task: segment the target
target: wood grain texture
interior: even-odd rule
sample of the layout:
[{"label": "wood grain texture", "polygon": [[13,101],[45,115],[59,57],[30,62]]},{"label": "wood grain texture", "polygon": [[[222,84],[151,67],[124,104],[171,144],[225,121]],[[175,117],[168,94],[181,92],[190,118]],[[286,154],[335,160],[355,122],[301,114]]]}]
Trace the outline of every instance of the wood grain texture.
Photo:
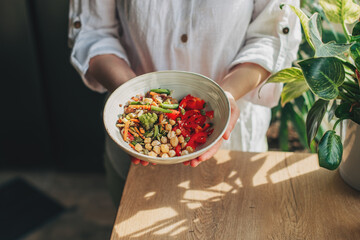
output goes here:
[{"label": "wood grain texture", "polygon": [[217,153],[213,159],[203,163],[196,168],[192,168],[180,165],[163,166],[159,165],[150,167],[132,166],[130,170],[114,227],[111,239],[237,239],[360,239],[360,193],[347,186],[340,177],[337,171],[330,171],[318,168],[317,155],[309,154],[277,152],[257,153],[231,152],[223,150]]}]

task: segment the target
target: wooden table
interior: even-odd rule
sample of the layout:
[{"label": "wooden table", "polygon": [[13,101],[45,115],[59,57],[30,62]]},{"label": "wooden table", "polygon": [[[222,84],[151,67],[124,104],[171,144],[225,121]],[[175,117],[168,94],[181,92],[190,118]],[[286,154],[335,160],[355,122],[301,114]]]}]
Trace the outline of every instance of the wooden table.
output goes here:
[{"label": "wooden table", "polygon": [[111,239],[218,239],[222,240],[239,239],[327,239],[360,239],[360,193],[354,190],[344,183],[340,177],[338,171],[330,171],[319,168],[316,155],[312,154],[278,152],[256,153],[233,152],[222,150],[217,153],[213,159],[201,164],[196,168],[192,168],[181,165],[142,167],[144,166],[131,166],[125,188],[112,233]]}]

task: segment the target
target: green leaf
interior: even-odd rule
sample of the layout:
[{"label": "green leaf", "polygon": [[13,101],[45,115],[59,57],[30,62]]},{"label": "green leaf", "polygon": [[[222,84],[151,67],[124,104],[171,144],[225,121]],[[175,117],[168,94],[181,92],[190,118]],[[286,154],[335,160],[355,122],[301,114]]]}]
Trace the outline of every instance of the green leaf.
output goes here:
[{"label": "green leaf", "polygon": [[[312,49],[316,49],[315,48],[313,44],[310,39],[310,33],[309,24],[309,19],[304,12],[300,9],[292,5],[288,5],[287,3],[287,6],[289,6],[293,12],[297,15],[300,20],[304,33],[306,39],[308,43],[311,47]],[[284,5],[283,3],[280,7],[282,8]]]},{"label": "green leaf", "polygon": [[310,110],[307,116],[306,121],[306,130],[307,134],[308,146],[310,146],[311,141],[314,139],[317,133],[328,106],[329,101],[321,100],[323,99],[318,99],[314,104]]},{"label": "green leaf", "polygon": [[322,57],[318,58],[312,58],[301,61],[298,63],[303,71],[304,77],[312,92],[319,97],[326,100],[331,100],[337,97],[339,93],[338,87],[343,83],[345,77],[345,73],[344,68],[341,61],[334,57]]},{"label": "green leaf", "polygon": [[305,91],[309,90],[309,88],[303,77],[303,79],[302,80],[298,80],[290,82],[285,85],[281,94],[281,105],[283,106],[287,103],[296,98],[297,98],[302,95]]},{"label": "green leaf", "polygon": [[328,122],[330,122],[333,118],[335,115],[336,108],[338,107],[336,100],[334,100],[332,105],[329,111],[328,112]]},{"label": "green leaf", "polygon": [[336,108],[335,115],[336,117],[340,119],[349,119],[353,121],[358,124],[360,124],[360,107],[355,105],[353,107],[352,104],[353,103],[343,102]]},{"label": "green leaf", "polygon": [[356,35],[358,36],[351,36],[350,38],[350,42],[360,42],[360,35]]},{"label": "green leaf", "polygon": [[304,77],[301,69],[299,68],[294,67],[290,68],[284,69],[272,75],[267,81],[267,83],[288,83],[293,81],[302,80],[304,81]]},{"label": "green leaf", "polygon": [[347,43],[341,44],[339,44],[333,41],[320,45],[316,50],[315,56],[318,57],[328,57],[337,56],[342,57],[345,52],[351,47],[351,44],[345,44]]},{"label": "green leaf", "polygon": [[327,17],[331,22],[338,23],[342,23],[344,22],[348,24],[354,23],[355,21],[359,19],[360,15],[360,6],[356,4],[351,0],[320,0],[319,2],[323,9]]},{"label": "green leaf", "polygon": [[356,36],[360,35],[360,22],[357,22],[353,28],[352,32],[352,36]]},{"label": "green leaf", "polygon": [[350,119],[350,112],[351,104],[349,103],[344,102],[342,103],[337,107],[335,112],[335,116],[340,119]]},{"label": "green leaf", "polygon": [[276,73],[270,77],[267,81],[267,83],[286,83],[282,92],[281,97],[281,105],[283,106],[288,102],[295,98],[300,97],[303,92],[308,90],[308,87],[306,83],[301,69],[299,68],[294,67],[290,68],[284,69]]},{"label": "green leaf", "polygon": [[355,60],[355,65],[358,71],[360,71],[360,57],[357,57]]},{"label": "green leaf", "polygon": [[358,59],[356,58],[360,57],[360,43],[356,43],[352,45],[350,49],[350,53],[352,58],[354,59]]},{"label": "green leaf", "polygon": [[314,46],[316,50],[320,45],[324,44],[322,42],[322,31],[320,18],[318,13],[314,13],[310,18],[308,23],[309,27],[309,30],[310,38]]},{"label": "green leaf", "polygon": [[311,17],[308,24],[309,24],[310,34],[310,39],[313,43],[315,48],[315,56],[318,57],[325,57],[340,56],[350,48],[351,44],[343,43],[345,44],[339,44],[334,41],[329,42],[327,43],[323,43],[322,38],[322,33],[321,22],[318,13],[314,13]]},{"label": "green leaf", "polygon": [[288,127],[287,123],[288,119],[288,115],[284,109],[282,109],[280,119],[279,136],[279,141],[280,149],[283,151],[289,151],[289,146],[288,131]]},{"label": "green leaf", "polygon": [[318,152],[319,165],[324,168],[331,170],[335,170],[339,165],[341,161],[342,157],[343,149],[340,136],[336,135],[335,131],[331,130],[328,130],[322,138],[319,143]]},{"label": "green leaf", "polygon": [[306,131],[306,127],[304,119],[294,110],[293,105],[287,103],[285,107],[293,126],[297,133],[300,141],[302,145],[306,147],[307,146]]}]

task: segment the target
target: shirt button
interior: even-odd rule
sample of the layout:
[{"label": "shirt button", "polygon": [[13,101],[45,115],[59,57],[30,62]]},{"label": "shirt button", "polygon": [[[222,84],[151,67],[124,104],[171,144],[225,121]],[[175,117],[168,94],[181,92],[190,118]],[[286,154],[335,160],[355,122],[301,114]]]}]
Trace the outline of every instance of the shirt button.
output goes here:
[{"label": "shirt button", "polygon": [[181,41],[184,43],[186,43],[188,39],[188,38],[187,34],[183,34],[182,36],[181,34]]},{"label": "shirt button", "polygon": [[284,27],[282,30],[282,31],[284,34],[288,34],[290,30],[289,29],[288,27]]},{"label": "shirt button", "polygon": [[81,22],[79,21],[75,21],[73,24],[74,28],[78,29],[81,28]]}]

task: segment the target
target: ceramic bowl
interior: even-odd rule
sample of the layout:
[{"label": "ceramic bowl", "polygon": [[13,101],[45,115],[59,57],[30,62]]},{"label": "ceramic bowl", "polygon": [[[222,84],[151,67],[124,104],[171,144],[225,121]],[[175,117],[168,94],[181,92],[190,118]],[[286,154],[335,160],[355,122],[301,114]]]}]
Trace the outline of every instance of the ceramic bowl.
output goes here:
[{"label": "ceramic bowl", "polygon": [[[230,114],[230,105],[227,97],[219,85],[212,80],[202,75],[194,73],[181,71],[159,71],[138,76],[125,83],[115,90],[109,97],[106,102],[104,109],[103,117],[105,128],[112,140],[116,142],[119,147],[133,157],[143,160],[159,164],[175,164],[196,158],[208,150],[217,142],[218,142],[224,133],[229,122]],[[130,147],[122,138],[119,129],[115,126],[119,116],[125,110],[119,104],[123,105],[134,96],[138,94],[144,94],[149,90],[155,88],[164,88],[173,90],[172,96],[180,101],[184,97],[189,94],[202,99],[207,103],[205,111],[214,110],[214,117],[211,121],[213,124],[214,131],[208,138],[206,143],[196,148],[194,152],[188,155],[165,158],[157,157],[151,157],[137,152]]]}]

